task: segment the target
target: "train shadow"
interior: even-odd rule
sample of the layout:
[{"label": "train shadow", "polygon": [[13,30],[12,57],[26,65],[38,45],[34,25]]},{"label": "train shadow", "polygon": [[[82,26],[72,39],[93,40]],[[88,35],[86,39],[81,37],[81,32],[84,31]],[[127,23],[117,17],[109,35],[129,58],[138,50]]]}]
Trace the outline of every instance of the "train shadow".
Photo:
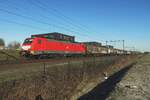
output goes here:
[{"label": "train shadow", "polygon": [[78,100],[105,100],[114,89],[117,83],[121,81],[121,80],[125,75],[127,71],[128,73],[128,70],[136,63],[134,63],[132,64],[128,66],[127,66],[114,74],[111,76],[105,81],[100,84],[99,84],[92,90],[86,94],[85,94],[77,99]]}]

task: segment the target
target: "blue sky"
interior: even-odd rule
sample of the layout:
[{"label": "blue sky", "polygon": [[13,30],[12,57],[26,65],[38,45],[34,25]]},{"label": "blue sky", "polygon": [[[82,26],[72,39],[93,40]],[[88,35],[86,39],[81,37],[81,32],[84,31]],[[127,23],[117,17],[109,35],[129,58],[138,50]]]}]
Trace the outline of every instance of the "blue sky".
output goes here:
[{"label": "blue sky", "polygon": [[[109,40],[125,40],[125,46],[129,49],[130,47],[134,47],[138,50],[143,51],[150,51],[150,46],[147,44],[150,43],[150,0],[0,0],[0,38],[2,38],[8,43],[15,40],[21,42],[27,37],[28,37],[32,34],[53,32],[55,31],[67,34],[76,36],[76,41],[97,41],[105,43],[104,41]],[[108,43],[120,48],[122,48],[122,43],[120,42],[118,43]]]}]

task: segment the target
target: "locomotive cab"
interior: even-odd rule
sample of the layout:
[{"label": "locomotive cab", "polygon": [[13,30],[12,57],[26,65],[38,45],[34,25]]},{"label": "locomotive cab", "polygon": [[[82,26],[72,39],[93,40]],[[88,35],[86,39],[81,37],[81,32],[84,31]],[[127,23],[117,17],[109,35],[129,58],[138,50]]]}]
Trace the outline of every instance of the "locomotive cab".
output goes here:
[{"label": "locomotive cab", "polygon": [[24,41],[22,46],[22,50],[26,50],[25,51],[30,49],[31,48],[31,44],[33,40],[32,38],[26,38],[28,39],[24,39],[26,40]]},{"label": "locomotive cab", "polygon": [[33,39],[34,38],[26,38],[23,43],[21,47],[21,52],[19,53],[23,56],[28,56],[30,52],[31,46]]}]

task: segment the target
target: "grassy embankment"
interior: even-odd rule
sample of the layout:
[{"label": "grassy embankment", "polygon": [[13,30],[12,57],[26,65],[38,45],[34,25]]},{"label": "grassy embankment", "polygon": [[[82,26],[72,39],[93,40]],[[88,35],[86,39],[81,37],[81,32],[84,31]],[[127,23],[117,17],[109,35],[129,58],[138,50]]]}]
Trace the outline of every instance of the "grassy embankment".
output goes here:
[{"label": "grassy embankment", "polygon": [[14,58],[19,58],[20,57],[19,54],[19,50],[0,50],[0,60],[7,60],[5,61],[12,60],[17,60]]},{"label": "grassy embankment", "polygon": [[[12,72],[11,71],[4,73],[4,76],[2,81],[1,79],[0,88],[0,99],[5,99],[3,100],[10,99],[26,99],[33,100],[37,97],[41,97],[45,100],[45,99],[54,100],[69,100],[76,91],[77,87],[82,83],[87,83],[90,81],[92,81],[97,78],[101,75],[103,74],[104,70],[109,71],[107,72],[114,70],[114,72],[117,67],[119,67],[118,62],[121,64],[127,63],[127,62],[135,57],[115,57],[107,59],[96,58],[92,58],[88,61],[68,62],[64,64],[58,64],[52,65],[47,63],[45,67],[41,65],[38,67],[35,65],[30,68],[26,69],[19,69],[19,71],[15,72],[9,76],[6,75]],[[16,77],[9,79],[10,76],[13,75]],[[5,80],[6,76],[8,79],[9,80]],[[21,76],[23,77],[18,77]]]}]

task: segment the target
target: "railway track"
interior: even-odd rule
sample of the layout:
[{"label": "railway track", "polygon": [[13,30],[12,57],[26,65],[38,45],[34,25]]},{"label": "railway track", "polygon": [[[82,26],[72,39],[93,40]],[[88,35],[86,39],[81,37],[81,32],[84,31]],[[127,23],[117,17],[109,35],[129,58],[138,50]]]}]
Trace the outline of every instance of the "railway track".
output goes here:
[{"label": "railway track", "polygon": [[[53,62],[51,63],[56,62],[62,62],[71,61],[86,60],[93,58],[97,58],[95,57],[69,57],[65,58],[58,58],[44,59],[30,59],[26,60],[24,59],[10,60],[0,60],[0,65],[6,65],[15,64],[19,64],[34,63],[38,63],[49,62]],[[99,56],[103,59],[104,58],[108,58],[113,57],[115,56]]]},{"label": "railway track", "polygon": [[[22,64],[31,63],[35,63],[50,62],[61,62],[65,61],[80,60],[85,60],[89,59],[94,58],[93,56],[81,57],[61,57],[57,58],[59,57],[55,58],[43,59],[25,59],[18,57],[18,58],[14,56],[9,54],[9,53],[2,51],[0,51],[1,54],[5,55],[10,58],[12,59],[10,60],[8,59],[4,60],[0,60],[0,65],[4,65],[17,64]],[[102,55],[97,57],[108,58],[106,57],[110,58],[108,57],[119,56],[126,56],[124,55]]]}]

